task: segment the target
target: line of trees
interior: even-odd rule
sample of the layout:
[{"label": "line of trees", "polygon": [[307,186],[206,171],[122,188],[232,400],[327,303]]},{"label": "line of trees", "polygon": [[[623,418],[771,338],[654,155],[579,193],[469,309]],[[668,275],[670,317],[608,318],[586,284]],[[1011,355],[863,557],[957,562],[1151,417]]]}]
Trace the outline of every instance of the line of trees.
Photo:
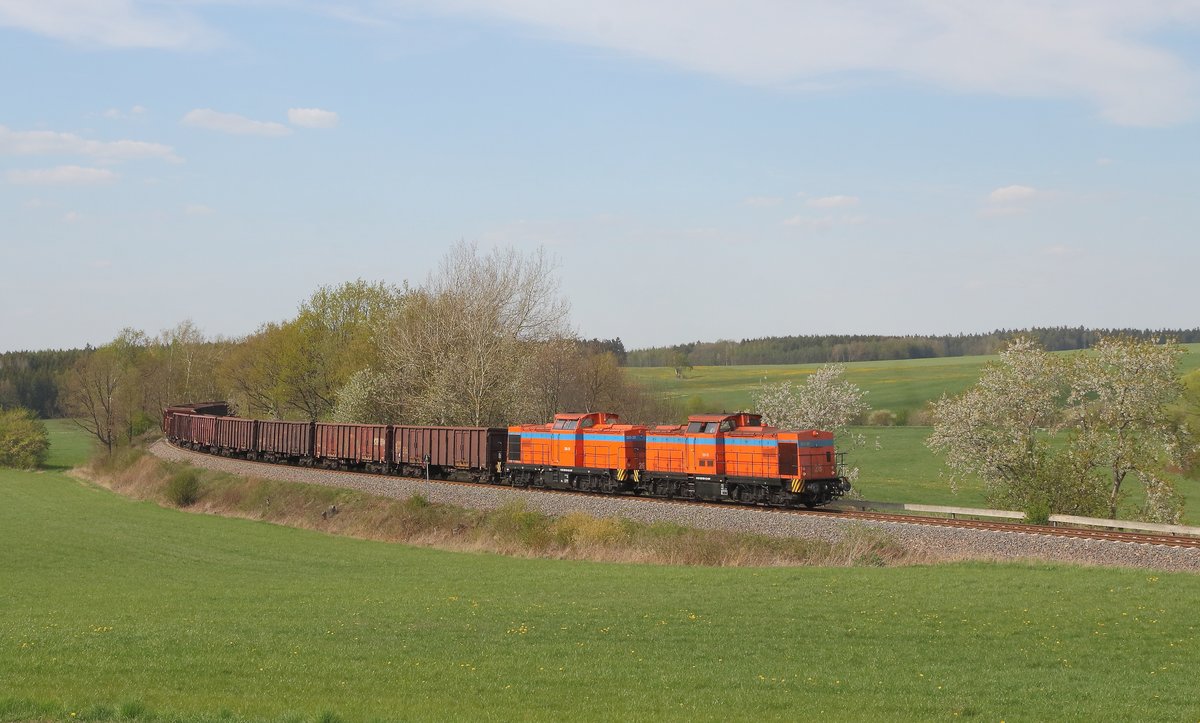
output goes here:
[{"label": "line of trees", "polygon": [[1169,338],[1182,343],[1200,342],[1200,328],[1181,330],[1091,329],[1080,327],[1050,327],[1025,330],[1001,330],[980,334],[891,336],[869,335],[823,335],[789,336],[693,343],[633,350],[626,355],[629,366],[689,368],[693,366],[710,366],[768,364],[813,364],[986,355],[999,353],[1016,337],[1030,338],[1048,351],[1068,351],[1090,348],[1106,337],[1123,337],[1142,340],[1163,341]]},{"label": "line of trees", "polygon": [[620,340],[579,339],[569,330],[567,302],[556,284],[554,263],[541,251],[526,255],[508,248],[482,253],[474,244],[461,243],[451,248],[437,269],[419,286],[357,281],[320,288],[300,305],[295,318],[265,325],[243,339],[208,339],[189,320],[154,337],[130,328],[101,348],[78,351],[55,379],[56,399],[37,410],[46,415],[70,415],[109,451],[156,425],[165,405],[224,398],[242,415],[284,419],[456,425],[501,425],[513,422],[544,421],[563,410],[619,410],[632,421],[663,421],[674,416],[670,405],[642,391],[620,368],[626,352]]}]

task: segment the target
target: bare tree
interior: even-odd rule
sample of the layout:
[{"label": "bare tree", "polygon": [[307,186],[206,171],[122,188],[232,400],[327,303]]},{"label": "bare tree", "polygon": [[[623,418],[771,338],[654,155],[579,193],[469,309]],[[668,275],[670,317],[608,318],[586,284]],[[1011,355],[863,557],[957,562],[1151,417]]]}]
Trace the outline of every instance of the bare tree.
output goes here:
[{"label": "bare tree", "polygon": [[482,255],[475,244],[459,243],[452,247],[422,287],[409,295],[397,316],[382,351],[385,382],[403,402],[403,417],[411,422],[447,424],[495,424],[527,416],[532,402],[527,389],[536,344],[564,335],[568,305],[559,294],[553,264],[542,249],[527,255],[510,248],[495,249]]},{"label": "bare tree", "polygon": [[67,377],[67,411],[78,426],[97,438],[110,455],[124,424],[128,412],[123,407],[121,395],[128,379],[127,370],[119,354],[109,347],[103,347],[80,359]]}]

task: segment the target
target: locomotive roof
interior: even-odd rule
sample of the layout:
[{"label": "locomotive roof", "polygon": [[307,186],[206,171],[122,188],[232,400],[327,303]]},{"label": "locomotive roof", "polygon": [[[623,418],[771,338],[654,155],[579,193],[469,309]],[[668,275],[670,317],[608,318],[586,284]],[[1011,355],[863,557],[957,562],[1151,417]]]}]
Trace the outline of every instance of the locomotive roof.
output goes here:
[{"label": "locomotive roof", "polygon": [[590,412],[586,413],[561,413],[555,414],[555,420],[577,420],[598,415],[602,419],[612,420],[614,421],[618,419],[619,415],[608,412]]}]

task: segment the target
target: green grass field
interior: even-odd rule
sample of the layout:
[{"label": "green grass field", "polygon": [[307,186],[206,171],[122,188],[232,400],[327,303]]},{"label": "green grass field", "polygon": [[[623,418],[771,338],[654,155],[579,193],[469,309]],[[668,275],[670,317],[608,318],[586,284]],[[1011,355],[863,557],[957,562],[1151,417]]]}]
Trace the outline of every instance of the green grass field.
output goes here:
[{"label": "green grass field", "polygon": [[[722,569],[582,563],[455,553],[344,538],[248,521],[190,514],[120,497],[56,471],[0,472],[0,720],[237,719],[297,720],[446,719],[909,720],[966,717],[994,720],[1196,719],[1195,671],[1200,665],[1200,576],[1043,565],[960,564],[934,567]],[[55,463],[70,465],[87,446],[75,430],[54,426]]]}]

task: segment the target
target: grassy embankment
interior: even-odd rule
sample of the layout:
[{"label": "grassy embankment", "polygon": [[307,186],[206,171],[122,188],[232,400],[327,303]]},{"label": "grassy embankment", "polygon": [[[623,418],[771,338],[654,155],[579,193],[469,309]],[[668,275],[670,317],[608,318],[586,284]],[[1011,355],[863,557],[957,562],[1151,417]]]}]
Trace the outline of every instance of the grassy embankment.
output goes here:
[{"label": "grassy embankment", "polygon": [[[1197,719],[1194,672],[1200,664],[1200,625],[1194,616],[1200,576],[1057,566],[965,564],[899,568],[704,568],[524,559],[383,544],[245,520],[190,514],[118,496],[54,470],[35,474],[0,469],[0,720],[233,719],[307,720],[426,719],[924,719],[972,716],[987,719]],[[56,428],[54,462],[62,467],[78,459]]]},{"label": "grassy embankment", "polygon": [[[986,506],[980,482],[967,480],[955,494],[946,480],[947,467],[923,445],[930,428],[918,426],[856,428],[868,439],[863,447],[842,446],[848,453],[848,462],[862,470],[858,488],[864,498],[881,501],[968,506]],[[873,409],[888,409],[904,417],[918,414],[929,401],[963,391],[977,380],[982,366],[997,357],[952,358],[851,363],[846,365],[846,378],[869,392],[866,399]],[[763,382],[776,383],[790,379],[799,384],[820,365],[697,367],[678,380],[670,368],[629,368],[633,377],[660,393],[679,400],[683,406],[711,410],[734,410],[751,408],[751,395]],[[1178,479],[1178,488],[1188,502],[1184,522],[1200,526],[1200,480]],[[1180,365],[1181,375],[1200,368],[1200,344],[1189,344]],[[1141,503],[1141,492],[1134,488],[1125,506],[1130,509]]]}]

